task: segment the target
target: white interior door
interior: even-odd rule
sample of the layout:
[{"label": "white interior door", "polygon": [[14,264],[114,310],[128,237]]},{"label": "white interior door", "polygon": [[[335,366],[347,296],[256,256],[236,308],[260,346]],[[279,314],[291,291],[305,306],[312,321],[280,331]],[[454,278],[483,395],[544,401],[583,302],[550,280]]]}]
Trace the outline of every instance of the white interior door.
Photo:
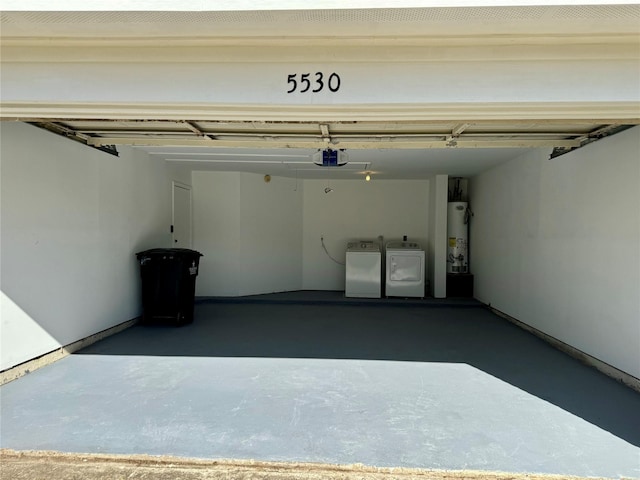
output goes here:
[{"label": "white interior door", "polygon": [[192,248],[192,210],[191,187],[177,182],[173,182],[172,187],[172,235],[173,247],[178,248]]}]

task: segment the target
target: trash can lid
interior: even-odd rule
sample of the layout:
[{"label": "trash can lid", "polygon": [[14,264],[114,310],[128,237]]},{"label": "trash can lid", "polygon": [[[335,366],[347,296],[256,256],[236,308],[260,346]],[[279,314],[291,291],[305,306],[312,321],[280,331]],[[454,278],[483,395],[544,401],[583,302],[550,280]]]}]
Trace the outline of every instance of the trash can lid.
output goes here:
[{"label": "trash can lid", "polygon": [[136,253],[136,256],[138,259],[142,257],[157,256],[175,255],[182,256],[204,256],[199,252],[191,249],[179,248],[155,248]]}]

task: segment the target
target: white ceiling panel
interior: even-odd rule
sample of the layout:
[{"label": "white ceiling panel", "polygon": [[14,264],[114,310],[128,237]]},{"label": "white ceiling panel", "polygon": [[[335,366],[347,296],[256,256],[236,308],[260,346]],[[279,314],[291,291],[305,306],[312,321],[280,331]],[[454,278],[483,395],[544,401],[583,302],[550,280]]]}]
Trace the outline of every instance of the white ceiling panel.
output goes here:
[{"label": "white ceiling panel", "polygon": [[448,174],[454,176],[472,176],[494,166],[523,154],[527,149],[504,148],[498,149],[475,149],[387,150],[348,150],[349,162],[345,167],[321,167],[313,164],[312,155],[317,151],[308,149],[245,150],[230,149],[214,150],[200,149],[196,151],[155,147],[137,147],[151,154],[153,158],[200,171],[235,171],[303,178],[326,179],[352,179],[364,176],[367,172],[371,173],[374,179],[423,179],[435,174]]}]

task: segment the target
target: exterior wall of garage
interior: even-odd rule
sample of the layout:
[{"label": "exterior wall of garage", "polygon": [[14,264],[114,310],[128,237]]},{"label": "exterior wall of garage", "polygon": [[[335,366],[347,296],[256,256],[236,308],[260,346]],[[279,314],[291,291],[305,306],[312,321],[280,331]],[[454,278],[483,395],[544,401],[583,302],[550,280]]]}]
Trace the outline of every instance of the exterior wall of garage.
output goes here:
[{"label": "exterior wall of garage", "polygon": [[[587,44],[556,44],[472,45],[433,45],[428,38],[417,44],[346,44],[315,45],[310,39],[295,45],[245,39],[238,45],[157,45],[103,46],[97,45],[3,46],[3,115],[7,117],[100,118],[144,118],[218,120],[363,120],[368,118],[406,121],[414,119],[471,121],[475,119],[635,118],[640,97],[637,87],[640,77],[637,66],[637,43]],[[292,91],[287,79],[292,76],[299,79],[302,72],[321,72],[327,87],[316,93]],[[340,77],[340,86],[332,92],[328,87],[328,79],[333,73]]]},{"label": "exterior wall of garage", "polygon": [[95,150],[26,124],[5,122],[1,126],[1,200],[2,204],[1,233],[1,277],[2,297],[0,370],[6,369],[138,316],[140,312],[138,267],[134,254],[143,249],[170,245],[170,182],[164,163],[153,162],[147,155],[126,147],[119,148],[121,155],[117,157]]},{"label": "exterior wall of garage", "polygon": [[471,202],[475,214],[471,228],[472,269],[476,276],[476,297],[485,303],[533,327],[640,379],[640,188],[640,127],[626,131],[550,161],[546,151],[534,151],[473,178],[471,186]]}]

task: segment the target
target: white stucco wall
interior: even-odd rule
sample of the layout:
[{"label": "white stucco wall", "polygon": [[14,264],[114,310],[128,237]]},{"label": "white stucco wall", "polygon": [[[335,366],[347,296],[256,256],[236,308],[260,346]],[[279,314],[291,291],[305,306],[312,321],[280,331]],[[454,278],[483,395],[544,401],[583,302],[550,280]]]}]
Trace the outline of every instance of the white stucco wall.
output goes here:
[{"label": "white stucco wall", "polygon": [[302,282],[302,220],[303,216],[302,199],[302,184],[291,178],[272,176],[270,182],[266,183],[262,175],[241,173],[240,251],[242,280],[240,294],[245,295],[295,290],[299,289]]},{"label": "white stucco wall", "polygon": [[375,239],[382,234],[386,240],[400,239],[405,235],[427,247],[429,180],[394,180],[365,182],[361,180],[331,180],[332,193],[325,194],[326,180],[298,180],[281,177],[272,177],[271,183],[265,183],[261,175],[232,172],[196,172],[192,174],[194,197],[194,248],[204,253],[196,290],[198,296],[235,296],[305,289],[314,290],[344,290],[345,267],[333,262],[323,251],[320,240],[322,235],[329,251],[337,260],[344,262],[347,242],[356,239]]},{"label": "white stucco wall", "polygon": [[[555,103],[638,102],[639,95],[636,87],[639,77],[637,59],[615,59],[607,60],[578,59],[558,61],[513,58],[494,60],[472,63],[466,58],[461,60],[429,58],[404,62],[356,61],[352,58],[319,61],[311,63],[287,62],[257,63],[256,51],[237,53],[238,59],[231,64],[228,51],[219,53],[227,62],[214,58],[194,58],[194,52],[166,50],[165,56],[182,54],[184,60],[171,62],[163,58],[141,62],[67,62],[31,63],[7,60],[3,62],[3,104],[21,103],[24,99],[41,104],[91,104],[95,110],[104,105],[135,105],[138,111],[144,111],[146,105],[189,106],[205,104],[213,105],[341,105],[375,104],[394,105],[411,104],[415,105],[466,104],[471,105],[520,103],[524,104]],[[340,89],[333,93],[327,88],[316,94],[288,93],[287,76],[292,73],[322,71],[326,77],[335,72],[341,77]],[[274,52],[263,52],[269,59]],[[282,51],[282,56],[292,55],[287,51]]]},{"label": "white stucco wall", "polygon": [[302,182],[296,188],[295,179],[273,176],[267,184],[262,175],[234,172],[196,172],[192,174],[194,206],[194,248],[203,253],[196,291],[197,296],[236,296],[294,290],[302,288]]},{"label": "white stucco wall", "polygon": [[475,292],[478,299],[528,324],[640,379],[640,126],[629,130],[550,161],[547,151],[535,151],[479,175],[471,182],[471,204],[475,214],[471,227],[472,269],[476,279]]},{"label": "white stucco wall", "polygon": [[145,154],[126,147],[119,148],[120,157],[112,156],[26,124],[6,122],[1,124],[1,278],[2,300],[0,369],[5,369],[140,315],[138,266],[134,254],[143,249],[169,245],[170,189],[164,163],[154,162]]},{"label": "white stucco wall", "polygon": [[430,180],[428,211],[428,231],[427,258],[429,259],[427,271],[429,280],[429,294],[436,298],[442,298],[446,297],[447,221],[448,185],[448,175],[434,175]]},{"label": "white stucco wall", "polygon": [[324,252],[320,240],[322,235],[327,249],[335,259],[344,262],[348,241],[362,239],[375,239],[381,234],[385,241],[402,239],[404,235],[426,248],[428,233],[428,202],[430,185],[428,180],[374,180],[365,183],[362,179],[328,181],[333,191],[327,195],[324,191],[328,180],[304,180],[304,220],[303,239],[304,251],[303,274],[303,289],[316,290],[345,290],[345,267],[334,262]]},{"label": "white stucco wall", "polygon": [[240,241],[240,174],[236,172],[192,172],[193,216],[193,247],[204,255],[200,260],[200,267],[196,287],[196,296],[238,296],[240,291],[239,259]]}]

